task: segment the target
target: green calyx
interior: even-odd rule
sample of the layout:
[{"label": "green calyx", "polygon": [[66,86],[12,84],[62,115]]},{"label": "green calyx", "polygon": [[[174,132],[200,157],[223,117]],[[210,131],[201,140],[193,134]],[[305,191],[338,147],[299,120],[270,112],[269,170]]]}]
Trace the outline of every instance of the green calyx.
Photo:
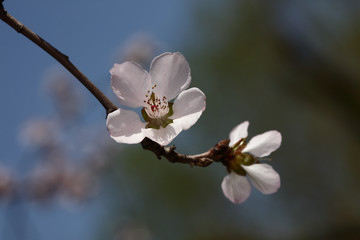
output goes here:
[{"label": "green calyx", "polygon": [[167,114],[160,118],[153,118],[149,117],[145,110],[145,108],[142,109],[141,112],[144,119],[148,124],[147,123],[146,128],[149,128],[160,129],[160,127],[166,128],[169,124],[173,123],[173,120],[169,118],[169,117],[173,115],[173,111],[172,106],[173,108],[173,103],[168,103],[169,110]]},{"label": "green calyx", "polygon": [[240,175],[245,176],[246,174],[246,172],[242,166],[242,165],[249,166],[255,163],[256,161],[256,159],[252,155],[247,153],[243,153],[240,151],[235,151],[235,156],[231,161],[229,165],[229,168],[233,171]]},{"label": "green calyx", "polygon": [[255,163],[256,162],[255,158],[251,155],[247,153],[243,153],[241,154],[242,156],[242,164],[248,166],[249,166]]}]

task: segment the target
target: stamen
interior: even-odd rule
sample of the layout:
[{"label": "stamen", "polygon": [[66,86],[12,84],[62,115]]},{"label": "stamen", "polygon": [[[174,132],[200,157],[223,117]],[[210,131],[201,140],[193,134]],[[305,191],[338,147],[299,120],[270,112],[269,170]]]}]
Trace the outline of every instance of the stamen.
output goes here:
[{"label": "stamen", "polygon": [[[145,107],[145,110],[149,117],[154,119],[161,118],[166,115],[169,111],[169,105],[166,97],[164,96],[160,97],[156,96],[154,91],[151,91],[151,95],[149,89],[145,95],[145,99],[144,101],[148,106]],[[156,84],[152,86],[152,89],[155,89],[157,85]]]}]

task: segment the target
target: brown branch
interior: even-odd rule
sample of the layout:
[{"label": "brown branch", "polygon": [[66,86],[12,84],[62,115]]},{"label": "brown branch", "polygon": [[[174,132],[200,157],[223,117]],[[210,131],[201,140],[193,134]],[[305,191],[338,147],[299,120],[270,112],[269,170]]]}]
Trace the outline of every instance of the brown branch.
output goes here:
[{"label": "brown branch", "polygon": [[111,112],[116,110],[118,107],[111,102],[87,77],[75,67],[69,59],[69,57],[65,55],[58,50],[46,41],[32,31],[8,13],[4,8],[1,0],[0,5],[0,19],[2,20],[19,33],[23,35],[41,48],[49,54],[54,58],[61,64],[74,76],[92,93],[103,106],[106,110],[107,114]]},{"label": "brown branch", "polygon": [[215,162],[223,162],[223,163],[227,160],[228,156],[231,156],[231,151],[229,147],[229,140],[223,140],[218,143],[212,148],[205,152],[201,154],[193,155],[186,155],[175,152],[175,146],[167,147],[163,147],[155,142],[147,138],[146,138],[140,143],[144,149],[152,151],[160,160],[162,155],[169,161],[173,163],[179,162],[180,163],[185,163],[194,166],[206,167]]},{"label": "brown branch", "polygon": [[[68,56],[65,55],[58,50],[49,43],[33,32],[28,28],[9,14],[7,12],[4,8],[2,2],[5,0],[0,0],[0,19],[2,20],[19,33],[23,35],[41,48],[53,57],[84,85],[102,105],[108,114],[116,110],[118,107],[111,102],[90,80],[71,63]],[[220,142],[208,151],[204,153],[195,155],[186,155],[175,152],[175,146],[169,147],[164,147],[153,141],[147,138],[145,138],[141,143],[142,147],[147,150],[154,152],[159,159],[163,156],[173,163],[177,162],[189,164],[192,166],[198,166],[205,167],[210,165],[215,161],[220,161],[224,163],[227,156],[229,156],[229,140],[224,140]]]}]

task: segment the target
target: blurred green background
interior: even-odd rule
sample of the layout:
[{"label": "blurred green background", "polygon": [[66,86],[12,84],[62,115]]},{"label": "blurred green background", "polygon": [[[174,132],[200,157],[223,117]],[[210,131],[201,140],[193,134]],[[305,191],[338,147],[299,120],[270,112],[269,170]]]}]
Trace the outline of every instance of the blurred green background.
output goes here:
[{"label": "blurred green background", "polygon": [[[249,137],[271,130],[281,131],[283,138],[282,147],[271,155],[271,164],[281,177],[282,185],[278,192],[272,195],[263,195],[254,189],[248,200],[240,205],[234,205],[223,196],[220,185],[227,172],[221,164],[213,164],[207,168],[191,167],[187,165],[169,163],[166,159],[157,160],[153,153],[142,150],[140,145],[119,145],[110,141],[104,126],[103,112],[94,101],[90,103],[91,117],[97,119],[93,125],[86,123],[97,130],[92,139],[105,138],[100,152],[105,163],[100,175],[100,195],[91,199],[106,210],[85,216],[94,220],[89,230],[93,239],[136,240],[161,240],[314,239],[360,239],[360,160],[360,1],[352,0],[346,1],[326,0],[312,1],[290,0],[241,0],[211,1],[197,0],[186,4],[186,18],[178,17],[179,21],[190,23],[186,29],[173,29],[173,33],[181,32],[174,43],[159,46],[149,39],[145,40],[117,58],[117,62],[134,59],[147,67],[152,58],[164,50],[182,52],[190,64],[192,75],[192,86],[200,88],[207,96],[207,108],[195,126],[179,135],[174,141],[178,151],[185,154],[194,154],[204,152],[222,139],[226,139],[234,126],[246,120],[250,120]],[[80,63],[80,68],[89,72],[91,80],[105,74],[103,70],[82,66],[75,53],[75,64]],[[94,81],[118,104],[110,89],[108,75],[103,81]],[[73,138],[75,127],[84,123],[77,118],[66,130],[73,134],[64,138]],[[87,142],[75,140],[74,148],[79,148]],[[108,70],[115,61],[111,60],[104,64]],[[94,117],[94,111],[101,119]],[[65,52],[71,56],[72,51]]]},{"label": "blurred green background", "polygon": [[170,164],[165,160],[159,161],[150,153],[140,151],[137,146],[113,156],[113,167],[107,176],[109,183],[119,195],[112,203],[116,207],[110,222],[126,231],[126,227],[147,230],[152,239],[187,239],[191,240],[220,239],[360,239],[360,193],[359,189],[360,103],[360,1],[234,1],[236,0],[201,4],[194,10],[195,26],[185,41],[184,53],[190,63],[193,79],[192,86],[196,86],[203,90],[207,97],[207,109],[196,126],[175,141],[179,151],[185,153],[194,153],[206,150],[218,141],[227,138],[232,127],[245,120],[250,120],[249,137],[273,129],[279,130],[283,136],[283,143],[280,149],[272,155],[272,165],[281,174],[282,186],[278,193],[266,197],[255,190],[247,201],[240,205],[233,205],[222,195],[220,184],[227,171],[221,166],[214,164],[206,169]]}]

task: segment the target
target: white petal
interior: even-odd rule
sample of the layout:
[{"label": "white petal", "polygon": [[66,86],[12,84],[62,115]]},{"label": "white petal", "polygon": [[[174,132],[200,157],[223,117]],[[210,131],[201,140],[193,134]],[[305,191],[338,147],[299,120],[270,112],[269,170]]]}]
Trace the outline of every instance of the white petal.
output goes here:
[{"label": "white petal", "polygon": [[232,172],[224,178],[221,185],[224,194],[228,199],[234,203],[241,203],[245,201],[249,196],[251,192],[251,187],[249,182],[245,176],[242,176],[237,174],[233,172]]},{"label": "white petal", "polygon": [[243,152],[247,152],[252,154],[257,157],[263,157],[267,156],[271,153],[279,148],[281,144],[282,139],[281,135],[278,131],[272,130],[256,136],[251,139],[247,145],[243,150]]},{"label": "white petal", "polygon": [[165,128],[160,127],[160,129],[155,129],[151,128],[143,129],[143,131],[144,135],[154,141],[163,146],[168,145],[182,130],[181,126],[179,124],[173,123],[171,124],[170,124]]},{"label": "white petal", "polygon": [[127,106],[134,108],[144,106],[145,95],[147,91],[151,89],[151,78],[149,73],[145,71],[142,67],[137,64],[133,62],[125,62],[121,64],[115,64],[113,68],[110,70],[111,76],[111,81],[112,89],[119,99],[120,103]]},{"label": "white petal", "polygon": [[178,97],[175,100],[173,106],[173,115],[169,118],[180,124],[183,130],[186,130],[196,123],[199,118],[206,107],[206,98],[203,92],[197,88],[191,88],[180,93]]},{"label": "white petal", "polygon": [[256,189],[257,189],[264,194],[270,194],[274,193],[279,189],[280,185],[280,177],[279,175],[270,165],[266,164],[252,164],[254,165],[246,166],[242,165],[242,166],[246,171],[247,172],[252,183]]},{"label": "white petal", "polygon": [[233,129],[230,133],[230,141],[229,146],[232,146],[240,140],[247,137],[248,133],[247,128],[248,130],[249,122],[247,121],[245,121],[235,127]]},{"label": "white petal", "polygon": [[156,93],[161,96],[166,96],[168,100],[175,98],[180,92],[188,88],[191,82],[191,78],[190,69],[189,65],[184,56],[180,53],[164,53],[153,60],[151,64],[150,71],[151,78],[152,84],[156,84]]},{"label": "white petal", "polygon": [[120,109],[118,109],[107,116],[107,122],[106,120],[107,127],[111,137],[118,143],[124,143],[131,144],[140,143],[145,137],[142,130],[147,125],[141,121],[138,114],[132,111]]}]

